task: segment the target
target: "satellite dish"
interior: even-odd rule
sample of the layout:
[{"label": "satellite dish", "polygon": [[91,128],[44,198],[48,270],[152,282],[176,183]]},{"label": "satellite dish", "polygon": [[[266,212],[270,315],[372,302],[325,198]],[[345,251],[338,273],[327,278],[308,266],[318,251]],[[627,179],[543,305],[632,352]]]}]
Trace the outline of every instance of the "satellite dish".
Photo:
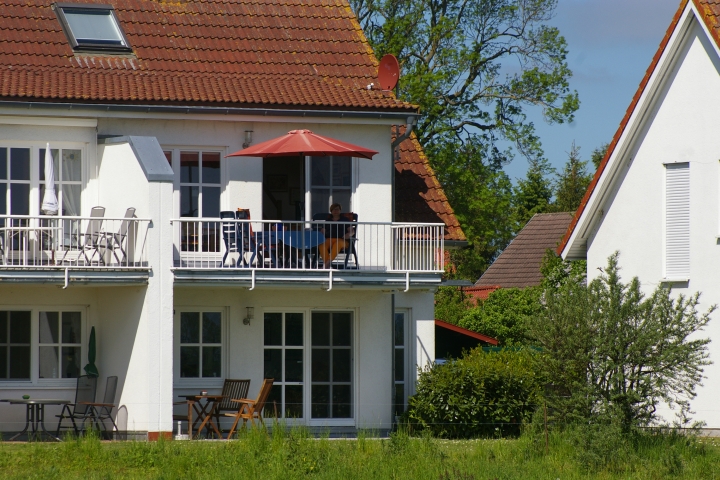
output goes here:
[{"label": "satellite dish", "polygon": [[378,82],[382,90],[393,90],[398,83],[400,70],[397,58],[394,55],[388,54],[383,56],[380,62],[378,70]]}]

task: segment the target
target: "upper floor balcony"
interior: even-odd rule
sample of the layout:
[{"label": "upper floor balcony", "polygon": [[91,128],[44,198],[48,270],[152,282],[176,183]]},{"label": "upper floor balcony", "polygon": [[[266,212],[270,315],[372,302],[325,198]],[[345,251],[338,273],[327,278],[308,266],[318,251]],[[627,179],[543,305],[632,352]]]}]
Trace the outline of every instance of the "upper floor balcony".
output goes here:
[{"label": "upper floor balcony", "polygon": [[123,218],[107,218],[103,216],[104,210],[96,206],[89,217],[71,216],[48,216],[0,215],[0,278],[4,281],[58,281],[67,284],[72,275],[74,282],[94,279],[99,281],[109,280],[115,283],[119,281],[146,281],[149,269],[146,248],[150,220],[133,217],[134,209]]},{"label": "upper floor balcony", "polygon": [[350,213],[343,221],[298,221],[252,220],[244,218],[243,212],[223,212],[222,218],[181,218],[172,220],[175,237],[175,250],[174,263],[176,282],[214,283],[218,281],[238,280],[253,289],[258,284],[287,284],[304,285],[321,284],[329,290],[338,285],[353,285],[368,284],[409,288],[411,284],[437,285],[444,270],[444,224],[414,224],[382,222],[357,222]]}]

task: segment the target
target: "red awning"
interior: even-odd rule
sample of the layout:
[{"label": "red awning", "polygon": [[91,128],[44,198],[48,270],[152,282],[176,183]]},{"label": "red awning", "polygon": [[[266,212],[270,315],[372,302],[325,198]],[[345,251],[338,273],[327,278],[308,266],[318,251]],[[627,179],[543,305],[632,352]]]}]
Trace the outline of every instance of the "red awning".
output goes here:
[{"label": "red awning", "polygon": [[498,340],[494,338],[448,323],[441,320],[436,319],[435,324],[440,327],[465,335],[478,340],[488,343],[492,345],[497,346]]},{"label": "red awning", "polygon": [[250,147],[233,153],[227,156],[271,157],[301,155],[320,156],[337,155],[359,157],[370,159],[379,152],[320,135],[315,134],[309,130],[292,130],[285,135]]}]

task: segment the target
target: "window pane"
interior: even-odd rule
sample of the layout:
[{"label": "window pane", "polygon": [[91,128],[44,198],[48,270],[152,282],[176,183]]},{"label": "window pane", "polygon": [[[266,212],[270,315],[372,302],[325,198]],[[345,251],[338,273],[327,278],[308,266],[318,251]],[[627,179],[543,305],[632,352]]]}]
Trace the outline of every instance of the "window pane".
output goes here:
[{"label": "window pane", "polygon": [[202,186],[202,217],[219,217],[220,213],[220,195],[221,191],[220,187],[212,187]]},{"label": "window pane", "polygon": [[216,378],[222,376],[221,367],[221,347],[203,347],[202,350],[203,355],[202,360],[202,377],[212,377]]},{"label": "window pane", "polygon": [[79,216],[81,209],[81,185],[65,184],[62,187],[62,214],[69,216]]},{"label": "window pane", "polygon": [[199,187],[193,186],[181,186],[180,189],[181,205],[181,209],[180,211],[181,217],[198,217],[199,209]]},{"label": "window pane", "polygon": [[405,410],[404,405],[404,384],[396,384],[394,390],[395,414],[398,415],[402,414]]},{"label": "window pane", "polygon": [[313,215],[321,213],[329,213],[330,199],[330,193],[329,189],[317,188],[311,188],[311,211]]},{"label": "window pane", "polygon": [[[45,181],[45,156],[46,148],[39,149],[39,156],[38,160],[39,170],[40,175],[39,176],[40,181]],[[54,177],[56,183],[59,179],[58,161],[59,155],[59,149],[50,149],[51,157],[53,161]]]},{"label": "window pane", "polygon": [[289,385],[285,387],[285,418],[303,418],[303,385]]},{"label": "window pane", "polygon": [[329,157],[311,157],[311,185],[316,186],[330,186],[330,161]]},{"label": "window pane", "polygon": [[282,382],[282,350],[278,349],[264,349],[264,378],[272,378]]},{"label": "window pane", "polygon": [[9,378],[9,373],[7,368],[8,366],[8,347],[0,344],[0,379],[5,379]]},{"label": "window pane", "polygon": [[199,152],[180,152],[180,181],[183,183],[199,183]]},{"label": "window pane", "polygon": [[351,157],[332,157],[332,179],[333,187],[343,186],[350,187],[351,185]]},{"label": "window pane", "polygon": [[81,316],[80,312],[62,312],[62,342],[72,344],[81,344]]},{"label": "window pane", "polygon": [[332,416],[334,418],[351,418],[351,407],[352,403],[351,396],[351,387],[348,385],[334,385],[333,388],[332,403],[333,401]]},{"label": "window pane", "polygon": [[221,343],[221,312],[203,312],[203,320],[202,343]]},{"label": "window pane", "polygon": [[0,344],[4,344],[8,342],[8,312],[4,311],[0,311]]},{"label": "window pane", "polygon": [[397,346],[404,346],[404,314],[396,313],[394,316],[394,344]]},{"label": "window pane", "polygon": [[181,312],[180,339],[180,344],[189,343],[200,343],[199,326],[199,320],[200,316],[199,312]]},{"label": "window pane", "polygon": [[62,347],[62,378],[76,378],[80,375],[81,347]]},{"label": "window pane", "polygon": [[14,311],[10,313],[10,343],[30,343],[31,333],[31,312],[27,311]]},{"label": "window pane", "polygon": [[266,406],[263,411],[263,416],[266,418],[274,418],[276,409],[279,411],[278,405],[282,405],[282,393],[283,387],[282,385],[274,384],[271,388],[271,390],[266,401]]},{"label": "window pane", "polygon": [[15,180],[30,180],[30,149],[26,148],[12,148],[10,155],[10,179]]},{"label": "window pane", "polygon": [[10,214],[15,215],[29,215],[29,206],[30,184],[23,184],[15,183],[10,186],[11,193],[10,197]]},{"label": "window pane", "polygon": [[123,45],[122,38],[117,25],[109,10],[73,8],[63,8],[65,17],[74,37],[79,44],[86,43],[105,43]]},{"label": "window pane", "polygon": [[286,313],[286,321],[285,344],[289,346],[303,346],[303,313]]},{"label": "window pane", "polygon": [[7,148],[0,148],[0,180],[5,179],[7,179]]},{"label": "window pane", "polygon": [[312,313],[312,346],[330,346],[330,327],[330,313]]},{"label": "window pane", "polygon": [[10,373],[9,378],[14,379],[30,379],[30,346],[11,346],[9,349],[9,360],[10,364],[9,373]]},{"label": "window pane", "polygon": [[351,191],[348,189],[334,189],[332,195],[332,199],[331,199],[333,203],[338,203],[341,205],[344,212],[352,212],[351,199]]},{"label": "window pane", "polygon": [[264,313],[264,345],[268,346],[271,345],[282,345],[282,313]]},{"label": "window pane", "polygon": [[333,382],[351,382],[351,357],[349,349],[335,349],[332,351],[333,359]]},{"label": "window pane", "polygon": [[284,381],[291,382],[303,382],[303,350],[299,349],[287,349],[285,352],[285,377]]},{"label": "window pane", "polygon": [[202,153],[202,183],[206,184],[210,183],[215,184],[220,184],[220,154],[215,152],[211,153]]},{"label": "window pane", "polygon": [[351,317],[350,313],[335,313],[333,316],[333,346],[351,346]]},{"label": "window pane", "polygon": [[405,369],[404,360],[404,349],[395,349],[395,372],[394,377],[395,381],[404,381],[404,367]]},{"label": "window pane", "polygon": [[312,418],[329,418],[330,410],[329,406],[330,396],[330,387],[327,385],[312,385],[311,392],[311,414]]},{"label": "window pane", "polygon": [[59,348],[54,346],[50,347],[39,347],[39,378],[59,378]]},{"label": "window pane", "polygon": [[82,180],[82,173],[81,150],[68,150],[64,149],[62,152],[62,172],[55,171],[56,180],[61,179],[64,181],[76,181],[78,182]]},{"label": "window pane", "polygon": [[328,382],[330,379],[330,349],[312,349],[312,382]]},{"label": "window pane", "polygon": [[180,348],[180,377],[192,377],[196,378],[199,377],[199,361],[200,347],[190,347],[184,346]]},{"label": "window pane", "polygon": [[[7,214],[7,184],[0,183],[0,214]],[[4,227],[4,220],[0,220],[0,221]]]}]

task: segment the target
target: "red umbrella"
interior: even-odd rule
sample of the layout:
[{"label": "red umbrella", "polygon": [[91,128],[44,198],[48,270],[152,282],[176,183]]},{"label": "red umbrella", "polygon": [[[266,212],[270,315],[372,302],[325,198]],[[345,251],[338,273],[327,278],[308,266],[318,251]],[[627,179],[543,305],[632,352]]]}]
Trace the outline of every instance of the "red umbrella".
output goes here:
[{"label": "red umbrella", "polygon": [[301,155],[320,156],[340,155],[358,157],[370,159],[379,152],[359,146],[315,134],[308,130],[292,130],[285,135],[250,147],[233,153],[227,156],[271,157]]}]

